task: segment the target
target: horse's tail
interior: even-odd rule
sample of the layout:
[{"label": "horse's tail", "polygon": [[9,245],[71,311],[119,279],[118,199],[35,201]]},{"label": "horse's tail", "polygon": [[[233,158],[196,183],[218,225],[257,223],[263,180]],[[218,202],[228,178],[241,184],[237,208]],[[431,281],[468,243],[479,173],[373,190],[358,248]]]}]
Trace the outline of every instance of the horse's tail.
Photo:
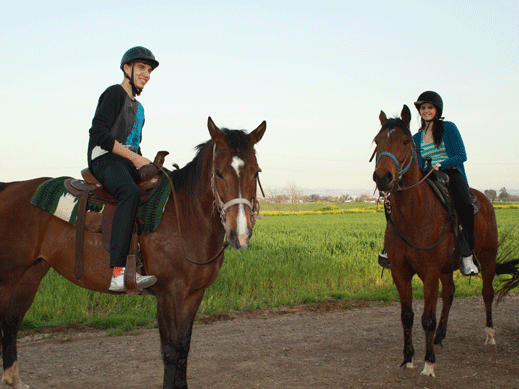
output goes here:
[{"label": "horse's tail", "polygon": [[496,269],[495,273],[498,275],[509,274],[513,276],[509,279],[504,281],[497,291],[498,298],[497,301],[498,302],[507,294],[513,289],[519,285],[519,259],[515,259],[505,262],[496,264]]}]

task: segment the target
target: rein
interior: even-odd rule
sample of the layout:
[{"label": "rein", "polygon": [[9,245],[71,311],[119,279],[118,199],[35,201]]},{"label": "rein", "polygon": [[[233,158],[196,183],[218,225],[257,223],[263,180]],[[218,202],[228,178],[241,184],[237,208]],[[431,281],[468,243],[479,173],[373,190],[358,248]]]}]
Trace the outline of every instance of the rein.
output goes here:
[{"label": "rein", "polygon": [[395,224],[391,217],[391,213],[390,194],[382,192],[381,197],[385,198],[384,199],[384,207],[387,218],[394,230],[397,234],[406,244],[415,249],[420,250],[428,250],[433,248],[438,245],[443,238],[447,229],[449,222],[454,223],[455,219],[455,215],[452,213],[448,214],[445,221],[442,232],[440,236],[436,241],[436,242],[431,245],[424,247],[417,246],[412,243],[406,239],[398,229]]},{"label": "rein", "polygon": [[[233,205],[238,204],[247,204],[251,209],[254,224],[255,218],[260,218],[255,212],[259,213],[259,203],[255,195],[251,203],[248,199],[240,198],[234,199],[224,204],[220,197],[215,184],[215,179],[216,169],[214,169],[214,164],[216,149],[216,143],[213,148],[213,172],[211,182],[212,191],[215,198],[214,204],[220,214],[222,225],[225,223],[225,214],[227,209]],[[153,164],[162,172],[167,179],[171,188],[174,203],[181,248],[185,258],[189,262],[196,265],[206,265],[215,261],[229,245],[229,243],[226,239],[216,254],[205,262],[199,262],[192,259],[187,255],[184,245],[182,237],[180,217],[176,195],[175,188],[171,178],[162,166],[154,162]],[[264,193],[259,181],[259,177],[256,178],[264,197]]]}]

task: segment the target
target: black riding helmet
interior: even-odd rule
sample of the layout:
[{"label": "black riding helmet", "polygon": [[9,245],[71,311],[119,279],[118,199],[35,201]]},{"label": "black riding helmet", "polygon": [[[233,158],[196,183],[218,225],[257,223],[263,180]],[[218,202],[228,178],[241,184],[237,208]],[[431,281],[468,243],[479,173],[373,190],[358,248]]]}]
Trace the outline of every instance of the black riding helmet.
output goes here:
[{"label": "black riding helmet", "polygon": [[152,70],[159,66],[159,62],[155,58],[152,52],[148,49],[144,47],[140,46],[136,46],[126,51],[122,58],[120,67],[124,74],[126,78],[130,79],[130,83],[134,95],[140,95],[142,90],[138,90],[134,85],[133,80],[133,67],[131,76],[129,76],[125,73],[123,68],[125,64],[129,64],[138,61],[150,65],[152,68]]},{"label": "black riding helmet", "polygon": [[437,108],[437,118],[440,118],[442,115],[443,107],[443,103],[442,99],[438,93],[431,91],[427,91],[420,94],[420,95],[417,100],[414,104],[417,110],[420,111],[420,106],[425,103],[429,103],[433,105]]}]

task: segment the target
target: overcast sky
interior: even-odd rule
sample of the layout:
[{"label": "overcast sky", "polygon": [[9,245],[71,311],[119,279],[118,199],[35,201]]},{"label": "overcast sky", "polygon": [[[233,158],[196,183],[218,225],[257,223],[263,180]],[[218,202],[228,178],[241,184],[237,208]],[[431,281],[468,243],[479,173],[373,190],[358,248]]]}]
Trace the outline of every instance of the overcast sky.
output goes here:
[{"label": "overcast sky", "polygon": [[266,119],[267,130],[257,149],[264,188],[283,188],[290,184],[315,192],[323,188],[344,190],[344,194],[359,191],[373,192],[375,186],[371,177],[375,165],[368,163],[379,126],[378,116],[381,109],[389,116],[399,115],[404,103],[412,109],[412,132],[417,131],[419,122],[413,103],[423,90],[436,90],[444,99],[444,117],[457,125],[463,137],[468,156],[466,167],[470,185],[478,189],[519,189],[519,174],[517,122],[519,83],[519,1],[281,1],[146,1],[4,1],[0,6],[0,44],[3,58],[0,101],[3,117],[0,162],[0,181],[11,181],[42,176],[77,176],[85,165],[88,133],[99,96],[107,87],[123,80],[119,64],[124,51],[139,44],[151,49],[160,63],[139,99],[146,111],[142,148],[145,156],[152,159],[157,151],[165,149],[171,153],[165,163],[183,166],[194,157],[193,147],[209,139],[206,120],[210,115],[218,126],[251,131]]}]

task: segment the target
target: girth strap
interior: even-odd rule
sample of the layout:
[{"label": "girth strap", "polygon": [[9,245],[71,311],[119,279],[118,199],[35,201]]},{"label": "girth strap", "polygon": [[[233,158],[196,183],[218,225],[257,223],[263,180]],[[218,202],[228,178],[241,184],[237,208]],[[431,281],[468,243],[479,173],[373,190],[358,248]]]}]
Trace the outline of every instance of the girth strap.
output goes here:
[{"label": "girth strap", "polygon": [[88,196],[92,193],[92,189],[88,189],[83,192],[80,198],[78,208],[78,214],[76,224],[76,241],[75,254],[76,258],[75,269],[75,275],[78,280],[81,278],[83,270],[83,256],[84,240],[85,222],[86,210],[88,202]]}]

